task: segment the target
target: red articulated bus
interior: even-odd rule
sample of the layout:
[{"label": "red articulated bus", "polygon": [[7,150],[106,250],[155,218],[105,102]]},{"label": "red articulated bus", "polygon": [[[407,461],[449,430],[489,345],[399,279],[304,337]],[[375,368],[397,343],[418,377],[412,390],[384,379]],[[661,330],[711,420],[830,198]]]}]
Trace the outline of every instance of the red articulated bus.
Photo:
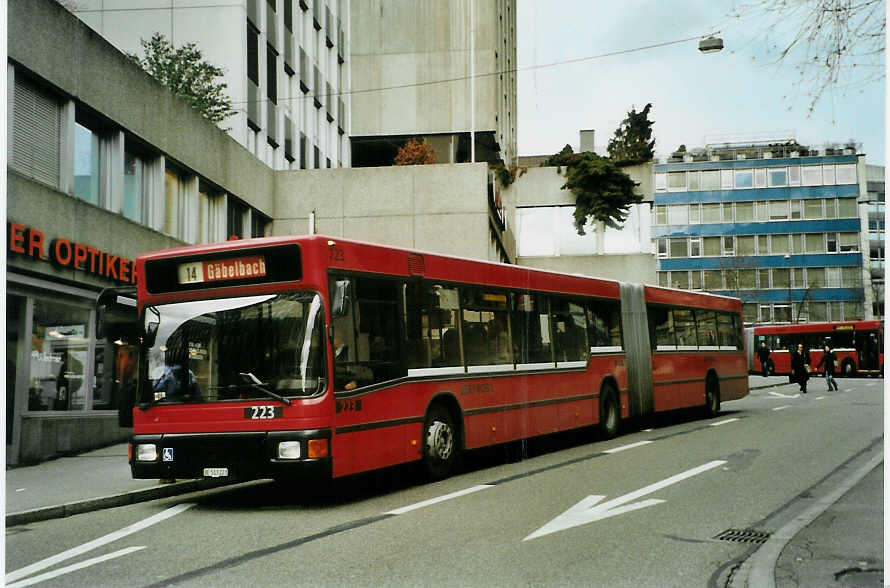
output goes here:
[{"label": "red articulated bus", "polygon": [[421,460],[433,479],[452,474],[462,451],[598,424],[606,437],[617,435],[620,420],[699,405],[713,416],[722,402],[742,398],[749,392],[739,299],[539,271],[534,269],[424,253],[323,236],[242,240],[156,252],[138,258],[139,376],[132,416],[131,467],[134,478],[252,478],[336,477]]},{"label": "red articulated bus", "polygon": [[790,349],[802,344],[809,350],[811,370],[815,370],[824,353],[824,345],[828,344],[836,355],[839,375],[846,376],[883,374],[884,359],[883,346],[883,322],[878,320],[772,325],[760,325],[745,328],[748,352],[748,365],[750,373],[763,373],[763,368],[756,352],[764,342],[771,351],[766,373],[781,375],[790,374]]}]

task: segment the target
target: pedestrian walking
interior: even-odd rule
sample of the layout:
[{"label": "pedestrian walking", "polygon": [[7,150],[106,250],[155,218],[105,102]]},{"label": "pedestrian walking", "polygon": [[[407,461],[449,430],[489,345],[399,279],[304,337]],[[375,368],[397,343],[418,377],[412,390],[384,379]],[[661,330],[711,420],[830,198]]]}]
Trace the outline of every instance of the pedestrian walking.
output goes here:
[{"label": "pedestrian walking", "polygon": [[791,359],[791,367],[794,379],[800,387],[800,391],[803,395],[807,393],[807,381],[809,378],[809,355],[804,349],[803,344],[798,344],[796,351],[792,352]]},{"label": "pedestrian walking", "polygon": [[823,355],[816,367],[817,369],[824,365],[824,376],[830,392],[833,388],[837,392],[838,386],[834,378],[837,358],[833,351],[828,345],[825,345]]},{"label": "pedestrian walking", "polygon": [[765,341],[762,341],[760,347],[757,352],[760,363],[761,364],[762,374],[765,377],[770,374],[770,356],[771,352],[767,345]]}]

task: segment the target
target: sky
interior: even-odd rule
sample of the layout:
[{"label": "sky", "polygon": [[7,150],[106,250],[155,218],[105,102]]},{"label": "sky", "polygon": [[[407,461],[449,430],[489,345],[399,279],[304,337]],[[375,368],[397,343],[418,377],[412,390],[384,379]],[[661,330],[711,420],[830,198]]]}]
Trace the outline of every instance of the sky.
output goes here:
[{"label": "sky", "polygon": [[[756,12],[740,20],[729,15],[741,3],[721,0],[686,0],[682,2],[627,0],[616,2],[581,0],[517,0],[518,127],[517,132],[519,155],[552,154],[567,144],[578,150],[580,129],[595,130],[595,151],[605,155],[608,141],[632,107],[639,111],[650,101],[656,157],[665,158],[682,143],[689,149],[711,143],[795,138],[802,144],[813,146],[856,141],[869,164],[885,165],[885,81],[836,88],[823,96],[812,113],[808,113],[809,101],[792,64],[776,64],[763,35],[766,22]],[[698,39],[718,30],[725,47],[720,53],[703,54],[698,51]],[[546,67],[541,66],[690,38],[696,39],[666,46]]]}]

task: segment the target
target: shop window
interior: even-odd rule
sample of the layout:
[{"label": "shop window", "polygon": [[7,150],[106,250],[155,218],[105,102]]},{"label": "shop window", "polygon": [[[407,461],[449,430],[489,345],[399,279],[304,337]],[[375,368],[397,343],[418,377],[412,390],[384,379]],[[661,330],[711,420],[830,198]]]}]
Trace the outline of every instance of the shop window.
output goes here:
[{"label": "shop window", "polygon": [[30,363],[29,370],[28,411],[64,410],[85,410],[87,403],[88,388],[86,379],[89,360],[88,340],[91,311],[38,298],[34,300]]},{"label": "shop window", "polygon": [[26,335],[23,331],[26,311],[26,299],[9,293],[6,298],[6,353],[7,357],[6,384],[6,444],[10,445],[13,441],[13,430],[15,409],[16,386],[18,370],[25,366],[19,366],[19,359],[22,355],[22,348],[27,340]]}]

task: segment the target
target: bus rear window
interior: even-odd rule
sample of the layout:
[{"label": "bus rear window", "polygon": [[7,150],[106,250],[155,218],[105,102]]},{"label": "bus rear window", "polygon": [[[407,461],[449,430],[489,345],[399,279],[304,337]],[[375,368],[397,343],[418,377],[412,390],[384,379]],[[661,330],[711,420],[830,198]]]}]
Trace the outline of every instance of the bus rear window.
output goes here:
[{"label": "bus rear window", "polygon": [[147,261],[145,268],[145,281],[148,291],[152,294],[241,285],[297,281],[302,278],[302,267],[299,245],[286,245],[283,246],[252,248],[221,253],[187,256]]}]

